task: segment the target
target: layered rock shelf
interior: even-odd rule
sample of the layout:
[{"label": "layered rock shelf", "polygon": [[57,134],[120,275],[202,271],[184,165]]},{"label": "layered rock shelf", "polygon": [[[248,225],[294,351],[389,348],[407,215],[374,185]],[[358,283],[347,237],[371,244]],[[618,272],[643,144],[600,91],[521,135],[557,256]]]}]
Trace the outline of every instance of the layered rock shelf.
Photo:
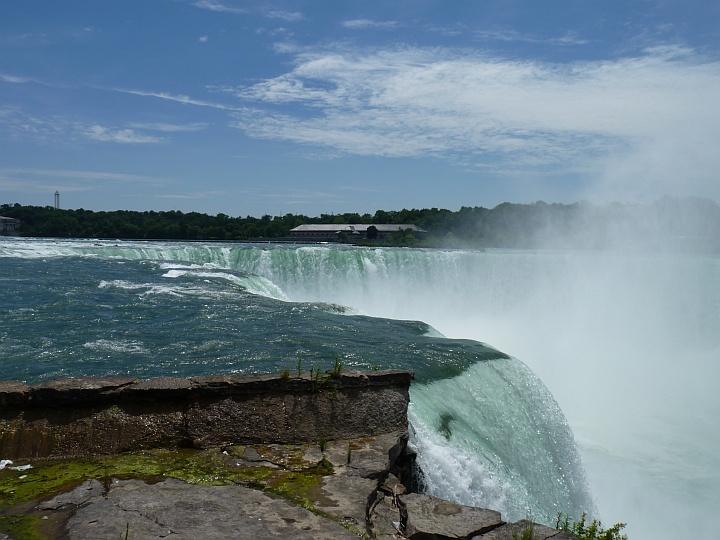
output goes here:
[{"label": "layered rock shelf", "polygon": [[20,469],[0,469],[0,540],[33,538],[106,539],[288,538],[310,539],[377,538],[514,540],[518,538],[565,540],[572,536],[531,522],[505,523],[497,511],[463,506],[410,490],[418,473],[408,441],[407,424],[408,394],[412,373],[395,371],[298,376],[209,377],[184,380],[87,379],[57,382],[34,386],[0,382],[0,459],[12,459]]},{"label": "layered rock shelf", "polygon": [[142,380],[127,378],[109,378],[67,379],[31,386],[15,382],[0,382],[0,457],[5,458],[61,457],[109,454],[155,448],[195,447],[204,448],[236,443],[289,443],[351,438],[407,429],[408,391],[412,374],[404,371],[372,371],[368,372],[343,372],[335,376],[302,374],[296,377],[277,375],[195,377],[187,379],[165,378]]}]

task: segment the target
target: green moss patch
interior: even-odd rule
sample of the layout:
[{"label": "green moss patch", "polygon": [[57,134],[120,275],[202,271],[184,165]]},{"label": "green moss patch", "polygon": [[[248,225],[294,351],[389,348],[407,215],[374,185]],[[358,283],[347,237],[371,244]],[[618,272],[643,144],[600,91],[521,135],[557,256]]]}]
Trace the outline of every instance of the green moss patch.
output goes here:
[{"label": "green moss patch", "polygon": [[331,463],[323,458],[321,462],[300,472],[296,471],[278,471],[268,479],[266,489],[307,509],[316,512],[313,501],[321,498],[322,477],[332,475],[334,471]]},{"label": "green moss patch", "polygon": [[295,470],[299,463],[293,459],[292,470],[259,466],[248,467],[237,466],[217,451],[177,450],[158,450],[84,459],[41,461],[34,464],[34,468],[22,472],[7,470],[0,471],[0,510],[11,508],[24,503],[46,499],[56,494],[70,489],[89,479],[95,479],[109,483],[110,478],[139,478],[150,482],[170,478],[176,478],[192,484],[209,485],[239,484],[268,491],[289,499],[308,508],[312,507],[313,495],[318,493],[322,477],[333,474],[333,466],[325,460],[300,470]]},{"label": "green moss patch", "polygon": [[41,517],[34,515],[10,515],[6,516],[0,516],[0,532],[8,535],[14,540],[43,540],[48,537],[41,531]]}]

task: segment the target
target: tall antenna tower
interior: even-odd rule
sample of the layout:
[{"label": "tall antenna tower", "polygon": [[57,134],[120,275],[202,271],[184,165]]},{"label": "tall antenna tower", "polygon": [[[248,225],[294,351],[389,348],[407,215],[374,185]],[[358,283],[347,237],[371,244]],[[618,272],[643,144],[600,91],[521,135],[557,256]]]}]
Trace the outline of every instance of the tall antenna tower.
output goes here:
[{"label": "tall antenna tower", "polygon": [[56,190],[55,194],[54,192],[54,207],[55,209],[59,209],[60,207],[60,195],[59,191]]}]

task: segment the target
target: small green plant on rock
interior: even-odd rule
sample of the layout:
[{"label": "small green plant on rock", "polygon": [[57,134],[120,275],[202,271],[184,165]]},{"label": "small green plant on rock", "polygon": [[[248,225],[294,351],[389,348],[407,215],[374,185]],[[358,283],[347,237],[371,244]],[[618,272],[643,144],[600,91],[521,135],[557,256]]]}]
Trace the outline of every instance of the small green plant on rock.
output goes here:
[{"label": "small green plant on rock", "polygon": [[570,533],[574,535],[580,540],[628,540],[626,535],[620,532],[625,528],[626,524],[622,523],[617,523],[608,529],[604,529],[600,521],[594,519],[588,523],[587,516],[584,512],[578,521],[574,522],[570,522],[569,517],[565,514],[558,514],[556,524],[556,528],[562,531]]},{"label": "small green plant on rock", "polygon": [[515,540],[533,540],[533,525],[530,525],[524,529],[519,533],[513,533],[512,538]]},{"label": "small green plant on rock", "polygon": [[333,368],[331,372],[331,377],[334,378],[338,378],[342,372],[343,366],[342,360],[340,356],[336,355]]}]

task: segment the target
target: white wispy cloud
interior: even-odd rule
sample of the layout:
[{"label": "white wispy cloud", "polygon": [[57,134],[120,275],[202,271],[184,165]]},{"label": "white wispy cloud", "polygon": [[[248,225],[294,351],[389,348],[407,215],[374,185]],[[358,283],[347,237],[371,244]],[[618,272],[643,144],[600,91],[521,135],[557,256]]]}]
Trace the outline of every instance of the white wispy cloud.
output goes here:
[{"label": "white wispy cloud", "polygon": [[32,79],[25,77],[18,76],[9,74],[0,73],[0,81],[8,83],[17,84],[21,84],[25,83],[32,82]]},{"label": "white wispy cloud", "polygon": [[200,191],[177,193],[161,193],[154,196],[157,198],[165,199],[188,200],[204,199],[212,197],[222,196],[226,194],[224,191],[212,190],[207,191]]},{"label": "white wispy cloud", "polygon": [[540,36],[532,34],[524,33],[509,29],[494,30],[477,30],[472,33],[478,39],[490,41],[517,42],[521,42],[537,44],[572,45],[584,45],[590,43],[590,41],[581,37],[575,33],[569,32],[559,36]]},{"label": "white wispy cloud", "polygon": [[199,122],[180,124],[157,122],[147,122],[143,123],[135,122],[128,124],[128,127],[135,129],[168,133],[195,132],[205,130],[210,125],[207,123]]},{"label": "white wispy cloud", "polygon": [[303,20],[304,16],[301,12],[273,9],[265,12],[264,15],[269,18],[282,20],[288,22],[297,22]]},{"label": "white wispy cloud", "polygon": [[45,182],[27,179],[19,179],[0,175],[0,188],[10,192],[26,192],[30,191],[37,192],[45,192],[49,195],[57,189],[62,188],[64,192],[79,192],[92,190],[92,186],[67,184],[60,185],[53,182]]},{"label": "white wispy cloud", "polygon": [[351,19],[342,21],[341,25],[346,28],[355,30],[370,29],[393,29],[399,27],[400,25],[397,21],[391,20],[377,20],[362,18],[360,19]]},{"label": "white wispy cloud", "polygon": [[89,170],[56,169],[16,168],[1,168],[0,173],[0,187],[9,191],[25,192],[29,191],[53,193],[57,188],[64,192],[83,192],[101,189],[109,183],[139,183],[161,185],[165,183],[164,179],[151,176],[120,172]]},{"label": "white wispy cloud", "polygon": [[197,0],[193,2],[193,6],[210,11],[225,13],[242,14],[248,13],[247,9],[215,0]]},{"label": "white wispy cloud", "polygon": [[228,1],[210,0],[195,0],[191,4],[197,8],[220,13],[228,13],[241,15],[253,13],[258,14],[266,18],[282,20],[288,22],[298,22],[305,18],[302,12],[268,8],[260,9],[249,9]]},{"label": "white wispy cloud", "polygon": [[118,88],[104,88],[107,90],[145,97],[150,97],[179,103],[187,105],[191,105],[229,111],[240,111],[244,109],[242,108],[193,98],[189,96],[180,94],[173,94],[165,92],[160,92]]},{"label": "white wispy cloud", "polygon": [[203,36],[199,36],[197,40],[200,43],[206,43],[209,41],[209,37],[206,35],[201,35]]},{"label": "white wispy cloud", "polygon": [[109,126],[94,122],[85,122],[58,115],[40,116],[29,113],[20,108],[14,107],[0,107],[0,134],[12,138],[29,138],[45,142],[61,140],[66,141],[74,141],[85,139],[100,142],[127,144],[146,144],[163,142],[163,138],[146,132],[149,131],[171,133],[172,132],[202,129],[205,124],[165,124],[161,123],[132,126]]},{"label": "white wispy cloud", "polygon": [[29,137],[39,140],[50,140],[72,132],[72,126],[70,126],[66,119],[57,116],[41,117],[26,113],[22,108],[6,106],[4,107],[0,106],[0,133],[12,138]]},{"label": "white wispy cloud", "polygon": [[[407,47],[384,50],[303,50],[295,52],[295,65],[288,72],[247,87],[225,89],[243,100],[256,102],[255,106],[236,113],[233,125],[254,137],[292,141],[350,154],[398,157],[431,155],[503,170],[592,170],[595,175],[638,183],[644,178],[672,180],[673,176],[689,184],[708,187],[720,168],[720,157],[712,142],[720,139],[720,63],[679,46],[665,46],[652,48],[633,56],[608,60],[558,64],[500,58],[465,50],[431,49]],[[294,104],[294,109],[275,110],[274,105]]]},{"label": "white wispy cloud", "polygon": [[164,181],[157,177],[137,174],[106,171],[91,170],[59,169],[17,168],[1,168],[0,174],[6,176],[12,176],[26,178],[51,178],[55,179],[59,178],[95,182],[131,182],[156,183]]},{"label": "white wispy cloud", "polygon": [[81,129],[86,137],[93,140],[104,142],[109,142],[125,144],[145,144],[162,142],[162,138],[157,136],[140,133],[133,129],[127,128],[113,129],[98,124],[94,124]]}]

